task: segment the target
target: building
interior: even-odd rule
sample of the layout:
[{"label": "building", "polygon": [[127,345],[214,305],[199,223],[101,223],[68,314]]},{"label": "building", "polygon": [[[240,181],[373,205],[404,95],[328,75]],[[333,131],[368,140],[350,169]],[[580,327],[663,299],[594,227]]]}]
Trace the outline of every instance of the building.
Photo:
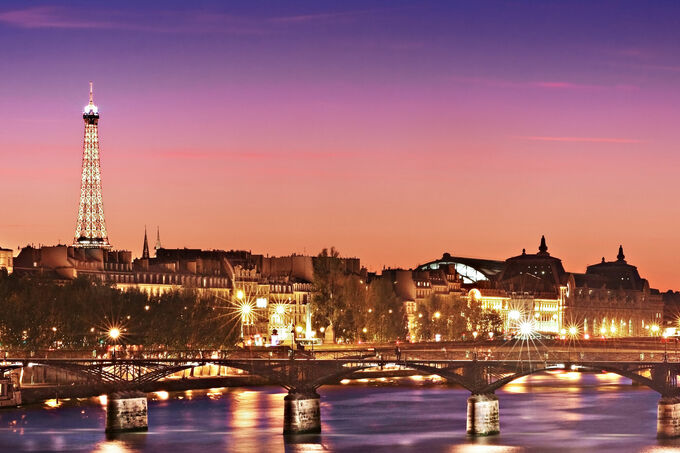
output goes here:
[{"label": "building", "polygon": [[[183,289],[189,289],[221,299],[226,307],[232,307],[234,316],[241,318],[242,336],[258,344],[273,339],[290,344],[293,337],[310,339],[314,336],[311,326],[312,315],[310,305],[313,288],[313,257],[294,255],[283,257],[265,257],[244,251],[157,248],[155,257],[149,257],[146,233],[142,257],[133,260],[131,252],[110,250],[105,248],[77,247],[64,245],[35,247],[29,246],[23,248],[15,260],[14,269],[19,275],[38,276],[63,281],[69,281],[81,276],[112,285],[122,290],[139,290],[152,297]],[[357,264],[352,261],[349,266],[353,268]]]},{"label": "building", "polygon": [[576,286],[568,288],[568,304],[565,308],[565,318],[568,323],[574,323],[586,333],[593,335],[620,336],[637,336],[658,335],[663,326],[664,302],[659,290],[651,289],[647,280],[641,278],[636,267],[626,263],[622,245],[620,246],[616,260],[607,262],[604,257],[600,263],[588,267],[585,274],[574,274]]},{"label": "building", "polygon": [[9,249],[0,248],[0,271],[5,271],[8,273],[13,273],[13,260],[14,262],[13,250]]},{"label": "building", "polygon": [[603,257],[602,262],[588,267],[583,274],[566,272],[559,258],[551,257],[543,236],[537,254],[528,254],[523,250],[522,254],[506,260],[502,272],[490,281],[489,285],[471,285],[467,297],[478,302],[485,308],[498,311],[504,322],[505,329],[510,332],[518,330],[521,325],[529,326],[538,332],[559,335],[600,336],[642,336],[659,334],[663,321],[663,302],[659,291],[650,288],[648,282],[640,277],[636,267],[627,263],[621,246],[616,261],[607,262]]},{"label": "building", "polygon": [[455,264],[449,261],[430,266],[420,266],[416,270],[394,269],[384,269],[381,275],[374,278],[385,278],[392,282],[394,292],[404,305],[408,329],[411,335],[414,331],[418,316],[418,305],[423,302],[429,297],[434,295],[442,299],[445,303],[452,302],[453,297],[464,297],[462,286],[463,280],[456,270]]}]

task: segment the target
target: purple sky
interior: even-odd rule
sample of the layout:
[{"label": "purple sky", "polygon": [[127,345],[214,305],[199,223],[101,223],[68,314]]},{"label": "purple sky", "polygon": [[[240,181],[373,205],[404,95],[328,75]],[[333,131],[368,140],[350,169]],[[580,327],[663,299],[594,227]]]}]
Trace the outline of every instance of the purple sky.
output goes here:
[{"label": "purple sky", "polygon": [[243,248],[267,254],[314,253],[333,244],[344,254],[359,256],[373,271],[385,265],[410,267],[440,256],[442,252],[500,259],[537,247],[541,233],[569,271],[581,272],[604,256],[614,260],[619,242],[653,287],[680,289],[677,226],[680,221],[678,163],[680,96],[680,5],[672,2],[291,2],[57,2],[5,1],[0,5],[0,188],[5,196],[0,224],[0,247],[71,242],[76,219],[83,126],[80,113],[87,100],[88,80],[95,82],[95,102],[100,106],[104,200],[110,239],[114,246],[140,252],[144,225],[160,227],[166,247]]}]

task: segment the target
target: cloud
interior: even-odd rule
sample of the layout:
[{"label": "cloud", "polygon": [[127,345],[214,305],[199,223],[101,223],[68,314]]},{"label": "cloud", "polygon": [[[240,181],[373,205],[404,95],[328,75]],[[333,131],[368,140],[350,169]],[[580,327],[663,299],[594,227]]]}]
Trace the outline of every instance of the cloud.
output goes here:
[{"label": "cloud", "polygon": [[18,10],[0,12],[0,22],[12,26],[29,29],[67,29],[78,30],[95,29],[141,31],[163,33],[188,32],[212,32],[234,34],[261,34],[267,32],[267,28],[243,18],[224,14],[188,13],[172,11],[158,12],[151,16],[138,15],[134,16],[116,11],[99,10],[94,12],[87,11],[87,16],[79,10],[76,11],[61,7],[49,6],[41,6]]},{"label": "cloud", "polygon": [[100,28],[108,24],[97,23],[99,22],[74,20],[61,14],[58,8],[47,6],[42,7],[36,7],[20,10],[7,11],[0,13],[0,22],[24,28],[78,28],[82,29],[91,28]]},{"label": "cloud", "polygon": [[324,22],[331,20],[353,18],[358,16],[375,12],[375,10],[362,10],[360,11],[350,11],[326,13],[299,15],[275,17],[267,19],[267,22],[274,23],[286,23],[284,24],[297,23]]},{"label": "cloud", "polygon": [[158,11],[151,14],[126,12],[111,10],[75,10],[57,6],[39,6],[22,9],[0,12],[0,24],[29,29],[43,28],[60,29],[99,29],[140,31],[164,33],[218,33],[252,35],[266,34],[282,30],[293,24],[329,23],[329,21],[350,20],[360,16],[375,13],[383,10],[364,10],[271,17],[253,17],[232,15],[218,12],[194,11]]},{"label": "cloud", "polygon": [[166,159],[195,161],[196,160],[227,161],[264,161],[297,160],[306,161],[317,160],[355,158],[357,153],[351,152],[326,152],[304,151],[283,151],[279,152],[273,151],[208,151],[199,152],[187,150],[179,150],[177,151],[163,151],[152,153],[153,156]]},{"label": "cloud", "polygon": [[550,90],[579,90],[586,91],[609,90],[635,90],[639,88],[635,85],[623,84],[604,85],[575,83],[573,82],[556,80],[552,81],[517,81],[505,79],[482,77],[464,77],[453,77],[453,80],[464,83],[477,84],[491,87],[512,88],[536,88]]},{"label": "cloud", "polygon": [[521,136],[512,138],[518,140],[538,141],[561,142],[595,143],[607,143],[630,144],[644,143],[643,141],[638,139],[616,138],[583,137],[563,137],[541,136]]}]

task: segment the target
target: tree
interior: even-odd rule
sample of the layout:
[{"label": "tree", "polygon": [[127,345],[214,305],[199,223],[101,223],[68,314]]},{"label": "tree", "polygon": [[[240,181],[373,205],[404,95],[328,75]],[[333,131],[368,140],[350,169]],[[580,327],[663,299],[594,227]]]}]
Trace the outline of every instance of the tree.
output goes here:
[{"label": "tree", "polygon": [[478,325],[478,329],[480,333],[488,335],[489,333],[493,333],[495,335],[502,333],[503,329],[503,321],[501,317],[497,311],[493,310],[483,310]]},{"label": "tree", "polygon": [[194,291],[177,291],[150,298],[145,294],[135,290],[121,291],[107,284],[81,277],[66,283],[35,277],[30,278],[4,274],[0,276],[0,299],[4,312],[0,320],[0,344],[4,347],[28,349],[39,349],[57,346],[63,348],[93,348],[108,343],[107,333],[110,328],[115,327],[121,329],[120,343],[181,348],[213,348],[235,344],[235,320],[219,316],[220,305],[216,299],[208,294],[202,295]]},{"label": "tree", "polygon": [[368,307],[364,308],[364,312],[367,316],[367,338],[379,342],[388,342],[400,339],[405,339],[408,332],[407,329],[406,315],[403,304],[399,299],[395,293],[391,282],[385,278],[380,278],[371,282],[368,288]]},{"label": "tree", "polygon": [[435,294],[431,294],[418,304],[415,322],[415,336],[417,340],[428,341],[433,340],[437,334],[444,340],[458,340],[472,337],[472,332],[485,333],[492,332],[497,333],[502,330],[502,321],[499,315],[493,311],[484,311],[479,304],[463,296],[444,297]]},{"label": "tree", "polygon": [[348,290],[346,286],[351,277],[347,275],[344,264],[339,253],[334,247],[329,249],[324,248],[314,261],[314,292],[311,299],[313,314],[313,325],[317,331],[322,327],[333,326],[334,340],[339,336],[352,339],[356,336],[356,325],[350,306],[359,302],[353,301],[348,301]]}]

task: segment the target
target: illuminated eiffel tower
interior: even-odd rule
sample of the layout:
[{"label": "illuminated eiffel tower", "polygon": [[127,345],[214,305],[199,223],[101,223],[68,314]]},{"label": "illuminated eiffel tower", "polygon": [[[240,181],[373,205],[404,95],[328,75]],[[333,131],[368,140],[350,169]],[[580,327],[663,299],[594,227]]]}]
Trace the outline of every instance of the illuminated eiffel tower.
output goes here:
[{"label": "illuminated eiffel tower", "polygon": [[90,81],[89,104],[84,108],[83,117],[85,125],[82,165],[81,191],[77,223],[74,240],[74,246],[90,248],[110,248],[105,223],[102,196],[98,127],[99,115],[97,106],[93,102],[93,85]]}]

